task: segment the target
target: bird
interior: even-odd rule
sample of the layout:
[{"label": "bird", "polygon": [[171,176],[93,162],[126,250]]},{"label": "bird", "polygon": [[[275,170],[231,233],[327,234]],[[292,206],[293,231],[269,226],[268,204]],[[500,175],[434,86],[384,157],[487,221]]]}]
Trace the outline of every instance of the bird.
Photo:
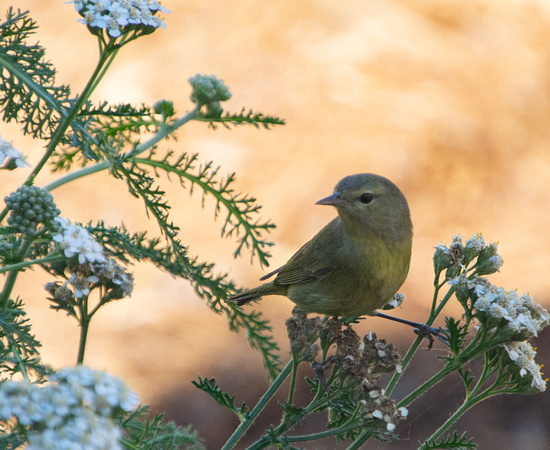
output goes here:
[{"label": "bird", "polygon": [[240,306],[268,295],[278,295],[288,297],[301,311],[337,317],[347,317],[369,315],[378,315],[375,311],[390,302],[406,279],[410,266],[413,230],[408,203],[400,189],[386,177],[372,173],[362,173],[347,176],[337,183],[332,194],[316,202],[317,205],[334,206],[338,215],[295,253],[286,264],[262,277],[260,281],[272,280],[253,288],[229,297],[227,302],[234,302]]}]

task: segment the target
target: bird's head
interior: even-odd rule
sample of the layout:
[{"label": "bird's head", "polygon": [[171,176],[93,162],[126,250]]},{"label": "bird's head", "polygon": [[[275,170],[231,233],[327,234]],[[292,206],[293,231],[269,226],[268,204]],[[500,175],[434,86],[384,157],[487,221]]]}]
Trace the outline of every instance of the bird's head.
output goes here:
[{"label": "bird's head", "polygon": [[410,239],[412,235],[412,225],[408,205],[404,196],[397,186],[385,177],[369,173],[363,173],[348,176],[342,179],[336,186],[333,194],[320,200],[316,204],[334,206],[337,210],[341,220],[347,232],[353,236],[359,237],[367,234],[376,235],[394,240]]}]

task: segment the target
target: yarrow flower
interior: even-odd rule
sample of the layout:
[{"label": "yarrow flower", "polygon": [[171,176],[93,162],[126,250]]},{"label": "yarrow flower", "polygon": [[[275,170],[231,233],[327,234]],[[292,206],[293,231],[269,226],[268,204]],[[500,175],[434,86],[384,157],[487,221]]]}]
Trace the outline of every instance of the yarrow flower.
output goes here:
[{"label": "yarrow flower", "polygon": [[[150,28],[167,28],[163,18],[157,15],[158,12],[167,13],[171,12],[160,4],[162,3],[158,0],[73,0],[67,3],[74,3],[76,11],[84,18],[78,21],[87,25],[92,28],[105,29],[111,37],[116,38],[120,37],[123,33],[125,28],[134,29],[141,27]],[[147,30],[142,30],[148,32],[152,32]]]},{"label": "yarrow flower", "polygon": [[93,265],[92,270],[97,279],[94,282],[104,286],[106,295],[110,300],[119,299],[130,296],[134,288],[134,276],[132,272],[128,272],[126,268],[118,264],[114,258],[107,258],[106,262],[97,263]]},{"label": "yarrow flower", "polygon": [[[498,253],[498,245],[495,243],[485,244],[485,240],[481,234],[476,234],[463,245],[461,235],[454,235],[452,244],[448,247],[442,243],[436,247],[433,259],[435,272],[438,274],[446,269],[446,279],[453,280],[463,271],[474,269],[476,275],[487,275],[498,271],[503,264],[503,259]],[[477,258],[477,260],[471,268],[467,269],[471,262]]]},{"label": "yarrow flower", "polygon": [[55,219],[59,225],[60,231],[53,235],[53,241],[58,242],[67,258],[71,258],[78,255],[78,260],[81,265],[87,262],[104,262],[106,259],[103,253],[102,247],[98,244],[90,233],[84,227],[74,224],[65,218],[59,217]]},{"label": "yarrow flower", "polygon": [[5,140],[0,136],[0,165],[3,165],[6,159],[13,161],[15,167],[11,167],[8,161],[8,165],[6,168],[10,169],[14,169],[16,167],[22,168],[26,166],[30,166],[26,160],[25,154],[14,148],[13,143]]},{"label": "yarrow flower", "polygon": [[[453,237],[453,243],[448,247],[443,244],[438,245],[436,248],[433,259],[435,272],[438,274],[443,270],[447,269],[447,278],[451,278],[457,274],[460,270],[460,268],[464,268],[462,262],[464,255],[464,247],[462,243],[462,237],[458,234]],[[450,271],[452,275],[448,275]]]},{"label": "yarrow flower", "polygon": [[73,287],[74,291],[74,297],[78,299],[85,297],[89,295],[91,290],[92,284],[97,282],[98,280],[97,276],[86,276],[81,273],[74,273],[68,278],[67,282]]},{"label": "yarrow flower", "polygon": [[523,377],[527,375],[532,378],[531,386],[541,392],[546,391],[546,380],[542,380],[541,367],[535,361],[536,352],[530,344],[526,342],[512,342],[504,344],[504,346],[510,358],[520,369],[520,376]]},{"label": "yarrow flower", "polygon": [[485,241],[482,235],[481,234],[477,234],[465,242],[465,248],[471,248],[479,252],[484,248],[485,248]]},{"label": "yarrow flower", "polygon": [[94,411],[104,416],[110,416],[118,407],[126,411],[130,411],[136,407],[138,402],[137,395],[128,388],[120,378],[111,375],[104,371],[95,370],[81,365],[74,368],[73,367],[65,368],[50,376],[50,381],[54,381],[62,384],[65,383],[72,387],[77,391],[81,392],[82,399],[91,406]]},{"label": "yarrow flower", "polygon": [[546,309],[540,304],[535,304],[531,296],[527,294],[519,296],[516,291],[507,291],[501,287],[497,287],[492,285],[486,286],[480,284],[473,290],[478,297],[473,306],[476,311],[475,316],[490,329],[496,327],[503,325],[509,330],[525,339],[535,336],[546,326],[550,324],[550,315]]},{"label": "yarrow flower", "polygon": [[[110,257],[103,257],[103,261],[88,261],[81,263],[73,259],[56,266],[57,273],[67,270],[66,281],[62,284],[56,281],[46,283],[45,288],[51,295],[50,300],[54,309],[71,311],[73,306],[77,304],[75,300],[88,297],[93,289],[101,288],[101,304],[131,296],[134,288],[134,275],[123,266],[119,265],[115,259]],[[91,255],[85,254],[86,260]]]},{"label": "yarrow flower", "polygon": [[28,449],[41,450],[79,448],[98,448],[122,449],[119,440],[122,431],[112,422],[113,414],[119,410],[130,411],[137,407],[138,397],[120,379],[102,371],[98,371],[82,366],[74,368],[66,368],[50,376],[48,384],[33,384],[27,381],[16,382],[11,380],[0,384],[0,419],[7,420],[15,417],[20,425],[28,427]]}]

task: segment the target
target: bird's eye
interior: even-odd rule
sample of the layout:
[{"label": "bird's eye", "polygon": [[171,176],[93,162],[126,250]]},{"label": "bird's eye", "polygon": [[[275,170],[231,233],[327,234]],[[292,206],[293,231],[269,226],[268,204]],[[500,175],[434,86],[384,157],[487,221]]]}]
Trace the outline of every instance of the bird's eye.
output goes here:
[{"label": "bird's eye", "polygon": [[373,200],[374,196],[372,193],[368,192],[364,193],[360,195],[359,199],[362,203],[367,204],[371,202]]}]

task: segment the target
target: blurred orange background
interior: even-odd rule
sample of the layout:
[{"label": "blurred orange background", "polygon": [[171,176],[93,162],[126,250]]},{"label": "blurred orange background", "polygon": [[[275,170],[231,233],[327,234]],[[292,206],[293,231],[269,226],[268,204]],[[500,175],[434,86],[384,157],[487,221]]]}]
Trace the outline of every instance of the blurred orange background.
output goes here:
[{"label": "blurred orange background", "polygon": [[[466,239],[481,231],[488,241],[498,241],[505,264],[490,280],[508,289],[527,291],[549,308],[550,226],[550,5],[545,0],[455,0],[301,1],[225,0],[209,1],[165,0],[167,27],[124,47],[93,96],[94,100],[152,104],[160,99],[171,99],[180,115],[190,108],[188,78],[200,72],[222,77],[234,95],[224,108],[237,113],[243,107],[284,118],[288,125],[267,131],[249,127],[208,129],[204,123],[192,123],[177,132],[179,141],[161,145],[177,152],[199,153],[201,162],[214,161],[222,173],[237,172],[236,190],[253,194],[263,206],[261,216],[278,224],[270,237],[276,244],[269,264],[276,269],[335,215],[334,210],[314,206],[314,202],[330,193],[338,180],[351,173],[372,172],[389,177],[408,197],[415,229],[412,265],[408,279],[400,291],[407,295],[404,305],[392,314],[424,322],[432,296],[432,248],[459,233]],[[197,376],[214,377],[221,387],[236,395],[236,401],[253,405],[268,385],[259,354],[249,348],[243,335],[229,333],[225,319],[210,312],[185,281],[175,280],[150,265],[135,265],[136,288],[131,298],[104,307],[91,325],[86,364],[122,376],[144,401],[182,425],[193,424],[211,449],[219,448],[237,425],[237,420],[189,383]],[[475,408],[454,428],[469,431],[481,448],[550,449],[549,392],[531,397],[511,396],[488,400]],[[83,88],[97,61],[97,44],[71,5],[60,1],[2,1],[2,5],[28,9],[40,27],[34,39],[47,48],[47,57],[58,70],[57,82],[70,84],[74,94]],[[203,211],[198,190],[192,198],[177,183],[161,180],[173,208],[171,215],[191,253],[215,264],[240,285],[252,287],[265,272],[246,255],[233,260],[234,241],[219,238],[220,223],[212,223],[214,204],[208,200]],[[154,223],[146,220],[142,203],[126,194],[124,184],[101,173],[52,192],[63,216],[79,222],[101,219],[113,226],[123,223],[132,231],[147,230],[158,236]],[[28,271],[15,287],[27,304],[36,335],[43,342],[43,360],[57,368],[75,363],[78,333],[75,322],[49,308],[42,286],[50,278],[38,271]],[[416,448],[459,406],[463,393],[457,378],[411,406],[409,420],[398,428],[402,441],[391,443],[391,448]],[[271,322],[286,361],[288,348],[284,323],[294,304],[283,298],[270,296],[256,306]],[[379,319],[368,319],[356,329],[365,334],[369,329],[398,344],[403,353],[415,336],[408,330]],[[0,134],[27,155],[31,165],[39,160],[44,143],[23,137],[17,125],[0,124]],[[422,350],[406,379],[415,387],[441,364],[436,357],[445,354],[441,344],[429,352]],[[2,174],[0,182],[4,196],[20,185],[29,169]],[[249,443],[279,417],[276,404],[261,424],[247,434]],[[548,330],[537,340],[540,361],[550,367]],[[41,186],[55,178],[45,172],[36,182]],[[333,440],[305,448],[335,448]],[[325,419],[319,416],[311,426],[322,427]],[[402,397],[411,387],[405,385],[395,394]]]}]

